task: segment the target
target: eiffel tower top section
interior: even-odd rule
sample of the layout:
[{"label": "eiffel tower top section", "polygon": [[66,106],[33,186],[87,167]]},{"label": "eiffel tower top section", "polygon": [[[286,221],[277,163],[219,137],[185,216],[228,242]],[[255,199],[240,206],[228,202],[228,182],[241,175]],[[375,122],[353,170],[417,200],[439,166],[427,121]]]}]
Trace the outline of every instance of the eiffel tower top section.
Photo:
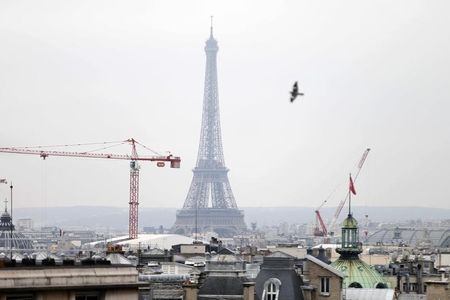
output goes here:
[{"label": "eiffel tower top section", "polygon": [[208,40],[206,41],[205,50],[207,53],[210,52],[214,52],[214,55],[216,55],[218,51],[218,45],[217,40],[214,39],[213,32],[213,28],[211,24],[210,31],[210,36]]},{"label": "eiffel tower top section", "polygon": [[213,27],[211,26],[210,36],[205,45],[206,59],[206,65],[204,91],[202,121],[198,156],[196,166],[197,169],[225,169],[225,164],[222,143],[219,106],[218,91],[217,66],[217,60],[218,44],[213,35]]}]

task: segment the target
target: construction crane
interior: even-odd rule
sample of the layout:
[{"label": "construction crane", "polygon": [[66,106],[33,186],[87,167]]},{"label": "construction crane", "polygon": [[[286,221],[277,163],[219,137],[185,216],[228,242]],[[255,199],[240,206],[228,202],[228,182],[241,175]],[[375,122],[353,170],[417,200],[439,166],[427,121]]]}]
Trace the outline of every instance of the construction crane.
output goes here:
[{"label": "construction crane", "polygon": [[[319,211],[327,201],[328,200],[324,200],[320,206],[315,210],[316,218],[316,223],[313,234],[317,237],[327,237],[328,234],[326,226],[320,214],[320,211]],[[319,227],[320,225],[320,229]]]},{"label": "construction crane", "polygon": [[[341,211],[350,195],[350,191],[348,191],[345,198],[340,202],[335,212],[331,221],[328,226],[328,228],[330,231],[330,235],[333,236],[334,234],[333,230],[336,224],[336,222],[339,216]],[[357,172],[353,180],[355,183],[361,170],[365,162],[371,148],[367,148],[363,154],[358,164],[357,168]]]},{"label": "construction crane", "polygon": [[8,153],[21,154],[38,155],[45,160],[48,156],[74,157],[85,158],[94,158],[120,160],[130,160],[130,187],[129,210],[129,239],[133,239],[137,238],[138,228],[138,215],[139,193],[139,173],[140,167],[137,161],[147,161],[156,162],[157,167],[164,167],[166,162],[170,163],[170,168],[180,168],[181,157],[177,157],[170,154],[166,156],[161,155],[151,156],[139,156],[136,149],[136,144],[157,153],[141,144],[132,138],[119,142],[118,142],[110,142],[83,144],[61,145],[55,145],[52,147],[65,146],[82,146],[100,144],[110,144],[114,143],[115,145],[102,148],[103,149],[127,143],[131,145],[131,155],[97,153],[92,151],[80,152],[57,151],[51,150],[43,150],[49,146],[19,147],[0,148],[0,153]]}]

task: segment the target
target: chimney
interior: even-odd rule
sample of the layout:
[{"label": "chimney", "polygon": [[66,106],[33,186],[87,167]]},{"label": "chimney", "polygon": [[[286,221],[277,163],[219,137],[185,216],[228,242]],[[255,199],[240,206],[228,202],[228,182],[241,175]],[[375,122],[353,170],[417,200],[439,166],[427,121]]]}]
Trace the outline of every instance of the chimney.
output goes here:
[{"label": "chimney", "polygon": [[254,300],[255,298],[255,282],[244,282],[243,285],[244,294],[243,295],[243,300]]},{"label": "chimney", "polygon": [[321,246],[318,250],[319,253],[318,254],[316,258],[317,258],[323,262],[329,264],[330,264],[330,262],[328,258],[325,253],[325,249]]},{"label": "chimney", "polygon": [[198,292],[198,288],[197,284],[189,282],[183,284],[183,295],[184,293],[183,299],[186,300],[197,300]]}]

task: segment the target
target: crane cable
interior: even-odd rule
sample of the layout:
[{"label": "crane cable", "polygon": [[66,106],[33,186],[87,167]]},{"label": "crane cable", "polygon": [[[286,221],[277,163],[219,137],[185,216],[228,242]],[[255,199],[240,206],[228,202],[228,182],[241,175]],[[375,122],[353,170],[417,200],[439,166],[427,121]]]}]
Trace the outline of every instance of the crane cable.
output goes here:
[{"label": "crane cable", "polygon": [[98,142],[86,143],[66,144],[46,145],[31,146],[15,147],[13,148],[27,149],[31,149],[36,148],[34,149],[47,148],[66,147],[82,146],[99,145],[104,144],[121,143],[124,141],[113,141],[111,142]]},{"label": "crane cable", "polygon": [[[51,148],[70,147],[85,146],[102,145],[106,145],[103,147],[96,148],[91,150],[83,151],[85,153],[92,153],[98,151],[107,149],[123,145],[129,142],[127,141],[129,140],[122,141],[124,140],[120,141],[100,142],[85,143],[63,144],[45,145],[29,146],[11,147],[9,148],[24,149],[38,149]],[[163,156],[162,154],[146,146],[139,142],[135,141],[135,145],[136,144],[158,156]]]},{"label": "crane cable", "polygon": [[134,142],[138,145],[139,145],[147,150],[151,151],[154,154],[159,156],[163,156],[163,155],[154,150],[153,150],[150,148],[136,141]]},{"label": "crane cable", "polygon": [[85,153],[90,153],[95,152],[101,150],[103,150],[119,146],[124,144],[127,142],[122,142],[112,145],[99,148],[93,149],[94,150],[85,151]]}]

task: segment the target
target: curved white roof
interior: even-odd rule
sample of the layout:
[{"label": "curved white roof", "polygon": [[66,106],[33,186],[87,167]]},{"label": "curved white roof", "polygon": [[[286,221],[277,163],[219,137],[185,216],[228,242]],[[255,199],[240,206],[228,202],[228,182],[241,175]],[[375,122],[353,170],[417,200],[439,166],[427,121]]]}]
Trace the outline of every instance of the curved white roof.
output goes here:
[{"label": "curved white roof", "polygon": [[[191,244],[195,240],[186,236],[175,234],[139,234],[137,239],[128,240],[128,236],[117,237],[107,240],[106,243],[110,242],[130,248],[134,249],[143,248],[148,248],[171,249],[173,245],[182,244]],[[99,241],[86,244],[93,247],[94,247],[98,244],[106,242],[104,241]]]},{"label": "curved white roof", "polygon": [[189,244],[193,243],[194,239],[182,235],[172,234],[139,234],[137,239],[123,241],[118,243],[120,245],[127,246],[131,248],[139,248],[139,242],[141,248],[150,247],[150,248],[167,249],[171,249],[173,245],[180,244]]}]

